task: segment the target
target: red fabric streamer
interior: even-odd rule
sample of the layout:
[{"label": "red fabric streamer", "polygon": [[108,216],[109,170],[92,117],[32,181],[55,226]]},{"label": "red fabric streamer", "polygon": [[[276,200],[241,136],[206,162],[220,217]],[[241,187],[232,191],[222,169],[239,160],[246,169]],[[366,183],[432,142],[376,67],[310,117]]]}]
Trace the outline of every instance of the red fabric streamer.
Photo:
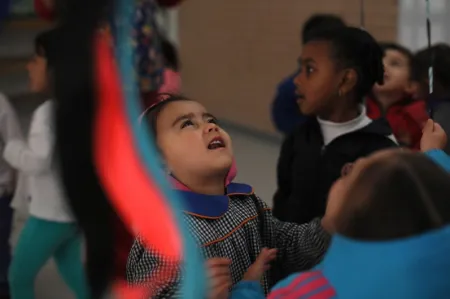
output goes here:
[{"label": "red fabric streamer", "polygon": [[[126,115],[126,108],[123,101],[120,81],[114,61],[113,55],[106,38],[102,35],[98,35],[95,52],[96,60],[96,75],[98,84],[98,103],[96,119],[96,135],[94,154],[100,180],[118,213],[121,218],[131,231],[137,231],[145,244],[174,261],[181,261],[182,255],[182,240],[174,216],[164,200],[164,196],[155,183],[148,179],[146,169],[141,165],[139,157],[134,147],[134,142]],[[142,288],[134,289],[129,288],[122,282],[115,287],[121,298],[131,299],[140,298],[146,290]],[[157,284],[174,275],[176,271],[167,271],[159,276],[156,281],[149,281],[148,284]]]}]

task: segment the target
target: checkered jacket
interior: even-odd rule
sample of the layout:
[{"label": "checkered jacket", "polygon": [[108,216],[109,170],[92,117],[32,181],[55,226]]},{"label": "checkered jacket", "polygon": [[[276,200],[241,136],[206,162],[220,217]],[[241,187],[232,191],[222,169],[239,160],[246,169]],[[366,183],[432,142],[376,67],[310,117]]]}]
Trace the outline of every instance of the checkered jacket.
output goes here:
[{"label": "checkered jacket", "polygon": [[[322,228],[318,219],[303,225],[282,222],[273,217],[271,211],[264,202],[253,194],[239,194],[230,196],[228,211],[218,219],[207,219],[186,213],[186,222],[203,252],[205,259],[216,257],[228,257],[232,262],[230,267],[233,285],[240,281],[249,267],[253,263],[263,247],[277,248],[278,252],[276,261],[269,271],[263,277],[262,284],[266,294],[277,281],[294,272],[308,270],[320,262],[328,246],[330,237]],[[149,279],[154,278],[164,269],[174,269],[177,265],[166,260],[154,252],[146,250],[139,240],[136,240],[129,255],[127,267],[127,279],[130,284],[145,284]],[[154,298],[176,298],[180,280],[179,274],[175,276],[172,280],[157,284],[148,285]]]}]

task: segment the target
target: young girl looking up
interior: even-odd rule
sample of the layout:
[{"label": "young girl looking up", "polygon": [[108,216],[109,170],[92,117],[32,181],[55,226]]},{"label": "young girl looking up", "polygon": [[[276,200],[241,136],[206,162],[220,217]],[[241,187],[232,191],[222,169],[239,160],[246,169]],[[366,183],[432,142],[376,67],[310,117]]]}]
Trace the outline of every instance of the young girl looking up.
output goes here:
[{"label": "young girl looking up", "polygon": [[[13,299],[34,299],[34,286],[36,277],[40,270],[52,256],[63,278],[79,299],[89,298],[89,292],[85,280],[83,266],[81,259],[81,235],[64,197],[64,193],[60,184],[53,154],[54,150],[53,116],[54,104],[53,100],[47,100],[37,108],[33,114],[27,143],[19,139],[8,141],[3,154],[6,161],[13,167],[27,175],[28,179],[31,202],[29,211],[30,215],[20,235],[9,272],[10,293]],[[55,31],[49,31],[39,35],[36,39],[35,44],[36,51],[34,56],[27,66],[29,74],[31,91],[52,96],[52,72],[56,54],[55,45],[58,41],[55,35]]]},{"label": "young girl looking up", "polygon": [[[329,235],[322,229],[319,219],[303,225],[282,222],[274,218],[266,204],[254,194],[252,187],[246,184],[226,183],[226,179],[233,164],[233,152],[231,138],[218,124],[216,118],[212,115],[199,103],[179,96],[171,96],[148,109],[146,116],[164,161],[165,170],[185,202],[185,220],[204,255],[213,273],[215,268],[230,269],[231,281],[224,280],[223,284],[210,284],[227,292],[228,288],[240,281],[247,270],[264,248],[277,249],[276,261],[270,270],[262,276],[261,281],[265,293],[277,281],[297,269],[309,269],[319,262],[327,247]],[[137,240],[131,249],[127,267],[127,278],[131,284],[144,284],[150,278],[154,278],[166,267],[170,268],[173,264],[157,253],[149,251]],[[149,285],[157,298],[172,298],[177,289],[178,279],[157,285]]]},{"label": "young girl looking up", "polygon": [[303,114],[313,116],[287,137],[282,146],[278,163],[277,176],[278,188],[274,198],[274,215],[281,220],[299,223],[305,223],[316,217],[322,217],[325,211],[327,194],[334,181],[339,178],[352,162],[380,149],[396,146],[388,123],[382,119],[373,121],[366,116],[363,99],[370,91],[375,83],[383,84],[383,51],[370,34],[363,30],[349,27],[339,29],[317,32],[304,46],[299,60],[300,71],[294,82],[297,86],[298,104]]}]

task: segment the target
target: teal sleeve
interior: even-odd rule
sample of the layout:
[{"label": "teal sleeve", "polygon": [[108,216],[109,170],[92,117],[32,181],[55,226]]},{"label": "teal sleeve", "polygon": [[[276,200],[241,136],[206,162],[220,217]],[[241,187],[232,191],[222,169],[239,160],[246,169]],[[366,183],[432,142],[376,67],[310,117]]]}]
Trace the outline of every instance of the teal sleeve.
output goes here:
[{"label": "teal sleeve", "polygon": [[265,295],[262,287],[260,283],[256,281],[242,281],[238,283],[237,283],[233,289],[230,296],[230,299],[264,299]]},{"label": "teal sleeve", "polygon": [[450,156],[447,155],[444,151],[435,149],[436,150],[432,150],[425,152],[426,157],[427,156],[437,164],[441,166],[443,168],[448,172],[450,172]]}]

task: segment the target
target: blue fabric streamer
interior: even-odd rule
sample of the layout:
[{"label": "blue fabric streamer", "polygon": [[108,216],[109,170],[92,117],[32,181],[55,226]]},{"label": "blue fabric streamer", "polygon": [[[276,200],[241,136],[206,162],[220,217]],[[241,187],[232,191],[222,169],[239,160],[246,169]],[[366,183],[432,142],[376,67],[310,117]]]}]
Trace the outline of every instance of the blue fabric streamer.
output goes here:
[{"label": "blue fabric streamer", "polygon": [[183,259],[184,264],[182,276],[182,283],[181,290],[184,298],[189,299],[205,298],[205,288],[206,276],[204,272],[204,261],[196,245],[183,221],[181,201],[177,193],[173,191],[161,169],[159,156],[150,133],[146,126],[141,126],[138,121],[141,109],[137,75],[135,69],[135,55],[132,40],[132,36],[135,13],[135,1],[127,0],[117,0],[115,12],[115,23],[116,57],[118,64],[124,95],[128,117],[133,134],[135,144],[139,150],[139,153],[150,177],[153,177],[155,181],[161,189],[175,214],[175,218],[180,229],[183,240]]}]

